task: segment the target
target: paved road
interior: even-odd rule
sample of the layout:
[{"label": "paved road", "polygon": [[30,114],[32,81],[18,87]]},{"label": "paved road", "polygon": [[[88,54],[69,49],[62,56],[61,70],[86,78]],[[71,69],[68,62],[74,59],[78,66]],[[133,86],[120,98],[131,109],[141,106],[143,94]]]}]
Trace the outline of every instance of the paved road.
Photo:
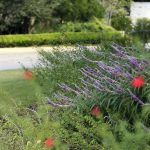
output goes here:
[{"label": "paved road", "polygon": [[[25,48],[0,48],[0,70],[5,70],[18,69],[22,68],[21,64],[22,64],[27,67],[30,68],[34,66],[38,61],[38,50],[42,50],[41,49],[48,51],[52,51],[53,48],[51,47],[44,47],[40,48],[32,47],[27,47],[29,48],[23,47]],[[62,46],[58,48],[60,49],[58,50],[71,50],[75,48],[76,47],[71,46],[67,46],[67,47]],[[89,48],[93,46],[88,46]]]},{"label": "paved road", "polygon": [[32,67],[32,65],[36,64],[38,56],[35,48],[0,48],[0,70],[4,70],[17,69],[21,68],[21,67],[20,63],[24,64],[27,67]]},{"label": "paved road", "polygon": [[[23,47],[19,48],[0,48],[0,70],[5,70],[20,69],[22,68],[21,64],[22,64],[28,68],[32,68],[36,63],[37,65],[38,59],[38,50],[41,50],[42,49],[46,51],[50,51],[54,48],[50,47]],[[64,47],[60,48],[60,49],[64,49],[62,48]]]}]

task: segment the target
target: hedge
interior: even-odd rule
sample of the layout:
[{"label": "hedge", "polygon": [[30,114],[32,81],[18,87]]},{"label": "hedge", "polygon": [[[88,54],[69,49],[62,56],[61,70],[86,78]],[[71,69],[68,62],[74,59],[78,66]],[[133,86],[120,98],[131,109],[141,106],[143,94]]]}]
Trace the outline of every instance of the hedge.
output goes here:
[{"label": "hedge", "polygon": [[31,46],[50,45],[54,45],[77,44],[98,44],[102,42],[103,41],[113,41],[121,43],[126,43],[130,42],[130,38],[122,35],[118,32],[66,32],[62,33],[59,32],[55,33],[37,34],[30,34],[12,35],[0,35],[0,47],[16,47],[27,46]]}]

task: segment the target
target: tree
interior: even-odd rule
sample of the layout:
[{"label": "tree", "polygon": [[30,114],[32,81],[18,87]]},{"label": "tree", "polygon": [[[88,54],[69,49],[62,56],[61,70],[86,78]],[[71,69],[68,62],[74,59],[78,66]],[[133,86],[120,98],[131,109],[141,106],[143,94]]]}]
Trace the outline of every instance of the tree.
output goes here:
[{"label": "tree", "polygon": [[0,0],[0,34],[25,33],[29,33],[33,28],[35,23],[41,20],[42,21],[46,21],[50,19],[51,17],[52,12],[54,8],[57,4],[56,4],[55,0],[6,0]]},{"label": "tree", "polygon": [[127,32],[126,33],[131,31],[132,29],[132,23],[131,18],[124,13],[124,11],[122,12],[123,11],[119,11],[119,12],[113,15],[111,21],[111,23],[112,27],[113,27],[118,30],[123,31]]},{"label": "tree", "polygon": [[55,14],[53,15],[61,20],[59,21],[87,21],[91,19],[94,16],[101,18],[103,15],[103,8],[100,3],[99,4],[97,0],[63,0],[56,8],[53,14]]},{"label": "tree", "polygon": [[125,7],[130,6],[131,0],[99,0],[100,4],[102,4],[103,8],[104,6],[105,12],[105,18],[108,25],[111,25],[111,20],[112,16],[116,14],[120,11],[124,12],[122,11],[124,11],[125,14],[126,12],[126,11]]},{"label": "tree", "polygon": [[134,30],[133,35],[138,36],[144,44],[149,42],[150,40],[150,19],[145,18],[141,18],[139,19],[138,19],[134,27]]},{"label": "tree", "polygon": [[17,9],[21,6],[19,5],[23,5],[23,1],[18,2],[18,0],[10,0],[4,1],[6,0],[1,0],[0,3],[0,31],[1,35],[3,33],[7,33],[8,29],[11,33],[13,29],[11,28],[15,28],[15,27],[18,23],[20,21],[19,14],[19,9]]}]

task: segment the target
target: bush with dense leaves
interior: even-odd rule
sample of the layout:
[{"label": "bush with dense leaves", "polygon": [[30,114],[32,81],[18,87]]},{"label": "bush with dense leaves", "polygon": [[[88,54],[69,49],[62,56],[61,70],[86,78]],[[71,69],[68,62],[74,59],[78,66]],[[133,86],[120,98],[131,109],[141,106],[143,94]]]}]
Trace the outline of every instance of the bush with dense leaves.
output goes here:
[{"label": "bush with dense leaves", "polygon": [[[55,131],[56,135],[61,141],[69,146],[69,149],[110,149],[114,150],[140,149],[146,150],[150,148],[150,119],[149,121],[150,111],[149,107],[150,99],[149,95],[150,91],[149,80],[150,80],[149,63],[146,59],[142,59],[148,56],[150,57],[149,53],[142,54],[141,49],[135,48],[125,48],[115,44],[114,43],[111,47],[107,45],[107,47],[101,45],[101,47],[92,47],[88,48],[81,46],[74,50],[61,52],[55,51],[52,53],[41,51],[41,64],[36,68],[36,72],[38,79],[43,87],[43,89],[49,97],[47,102],[57,108],[61,106],[62,112],[60,115],[60,127],[59,131]],[[136,80],[138,75],[141,75],[140,80]],[[93,114],[93,106],[96,106],[94,112]],[[94,116],[97,112],[99,116]]]},{"label": "bush with dense leaves", "polygon": [[[43,114],[39,110],[36,112],[32,111],[30,112],[25,108],[20,111],[24,111],[24,115],[20,116],[17,115],[13,116],[13,119],[5,116],[0,122],[0,136],[1,134],[0,142],[0,146],[2,150],[7,150],[5,149],[14,150],[44,150],[48,149],[44,143],[47,138],[52,139],[54,141],[49,148],[57,150],[68,150],[85,149],[89,150],[94,149],[98,150],[101,149],[124,150],[128,150],[129,148],[136,149],[141,149],[146,150],[150,148],[150,138],[149,129],[144,126],[142,122],[136,121],[135,125],[131,127],[128,122],[120,120],[117,115],[113,113],[108,116],[101,109],[99,117],[91,115],[91,109],[87,109],[84,113],[72,108],[68,109],[49,108],[45,104],[41,107]],[[37,122],[37,119],[40,119],[40,122]],[[44,110],[48,109],[48,113]]]},{"label": "bush with dense leaves", "polygon": [[7,47],[26,46],[30,46],[49,45],[63,45],[68,44],[66,45],[77,44],[98,44],[106,40],[110,41],[115,40],[113,41],[119,42],[123,44],[127,43],[131,43],[131,41],[132,41],[130,37],[121,35],[121,33],[114,31],[107,32],[103,31],[105,32],[61,32],[63,33],[58,32],[54,33],[36,34],[31,34],[13,35],[1,35],[0,38],[0,47]]},{"label": "bush with dense leaves", "polygon": [[[148,83],[150,78],[149,69],[149,61],[139,58],[141,57],[136,55],[142,53],[136,49],[126,49],[120,46],[114,44],[111,48],[109,47],[103,51],[99,48],[94,48],[90,51],[82,46],[80,51],[64,52],[61,54],[57,52],[52,54],[45,52],[41,52],[45,64],[41,63],[46,66],[41,69],[37,69],[37,73],[41,83],[48,89],[48,83],[54,79],[53,74],[61,76],[65,76],[59,79],[58,84],[59,85],[55,85],[55,90],[52,91],[50,95],[55,91],[54,98],[56,100],[60,100],[64,99],[64,101],[75,103],[75,106],[79,106],[84,110],[86,105],[90,107],[95,104],[100,106],[107,111],[110,110],[114,112],[118,112],[122,118],[129,120],[129,122],[133,123],[139,115],[150,101],[149,96],[150,88]],[[63,82],[64,77],[70,79],[68,83],[67,80]],[[70,96],[71,94],[71,100],[65,96]],[[78,100],[78,96],[84,97]],[[73,57],[77,57],[79,59],[73,59]],[[149,117],[145,116],[146,121]],[[60,86],[58,94],[56,93]],[[65,91],[64,95],[61,90]],[[70,82],[71,85],[67,84]],[[62,72],[60,75],[60,71]],[[80,102],[82,105],[80,106]],[[42,80],[45,79],[45,81]]]},{"label": "bush with dense leaves", "polygon": [[60,26],[57,30],[61,32],[67,32],[65,31],[70,32],[103,32],[101,31],[106,32],[111,32],[116,30],[110,26],[107,25],[103,23],[103,21],[98,20],[100,19],[94,18],[94,20],[89,22],[83,22],[85,23],[81,22],[68,22],[61,25]]},{"label": "bush with dense leaves", "polygon": [[132,30],[132,24],[131,20],[129,16],[125,16],[127,15],[123,13],[117,13],[119,14],[115,14],[112,18],[111,23],[112,27],[113,27],[118,30],[122,31],[129,32]]},{"label": "bush with dense leaves", "polygon": [[150,133],[149,129],[144,126],[141,122],[137,121],[136,121],[135,125],[131,127],[127,122],[120,120],[112,113],[109,117],[107,121],[105,118],[107,117],[102,111],[99,117],[93,117],[91,114],[91,110],[89,109],[88,111],[83,114],[80,112],[70,110],[63,113],[62,120],[60,118],[60,122],[61,128],[57,132],[59,137],[63,143],[66,143],[69,147],[69,149],[74,149],[72,150],[78,149],[82,150],[83,149],[91,150],[92,149],[97,150],[102,149],[106,150],[109,149],[116,150],[141,149],[146,150],[150,148]]},{"label": "bush with dense leaves", "polygon": [[145,43],[147,43],[150,39],[150,19],[144,18],[140,19],[138,19],[134,27],[133,35],[136,36],[138,36],[141,40],[142,41]]},{"label": "bush with dense leaves", "polygon": [[60,2],[60,4],[56,8],[53,13],[55,17],[60,18],[60,19],[62,22],[65,21],[89,21],[93,16],[101,18],[103,17],[104,9],[100,3],[96,0],[75,0],[77,1],[71,0],[64,0]]}]

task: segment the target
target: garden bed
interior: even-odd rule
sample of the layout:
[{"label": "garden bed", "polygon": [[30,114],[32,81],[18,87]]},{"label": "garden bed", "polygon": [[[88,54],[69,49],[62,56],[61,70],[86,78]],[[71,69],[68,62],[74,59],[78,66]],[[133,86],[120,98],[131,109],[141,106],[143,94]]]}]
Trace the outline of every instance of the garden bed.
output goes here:
[{"label": "garden bed", "polygon": [[[15,102],[15,107],[11,104],[10,111],[6,111],[8,115],[3,115],[0,120],[0,134],[2,138],[0,140],[0,147],[11,150],[45,150],[49,148],[59,150],[68,150],[84,149],[89,150],[93,149],[97,150],[102,149],[122,150],[135,149],[141,149],[145,150],[150,149],[150,122],[149,118],[150,114],[149,108],[150,96],[150,90],[149,79],[150,75],[149,68],[149,53],[145,51],[144,54],[140,49],[133,47],[125,48],[115,44],[108,46],[100,45],[104,49],[94,48],[92,52],[83,46],[73,51],[59,51],[55,48],[53,52],[40,51],[40,63],[32,70],[26,70],[22,72],[17,72],[13,74],[7,71],[0,74],[1,89],[5,90],[4,96],[9,94],[9,97],[1,98],[4,104],[4,108],[8,108],[7,106],[13,98]],[[35,85],[36,81],[39,85]],[[36,90],[40,86],[40,90]],[[32,104],[36,101],[36,105]],[[23,103],[19,103],[21,100]]]}]

